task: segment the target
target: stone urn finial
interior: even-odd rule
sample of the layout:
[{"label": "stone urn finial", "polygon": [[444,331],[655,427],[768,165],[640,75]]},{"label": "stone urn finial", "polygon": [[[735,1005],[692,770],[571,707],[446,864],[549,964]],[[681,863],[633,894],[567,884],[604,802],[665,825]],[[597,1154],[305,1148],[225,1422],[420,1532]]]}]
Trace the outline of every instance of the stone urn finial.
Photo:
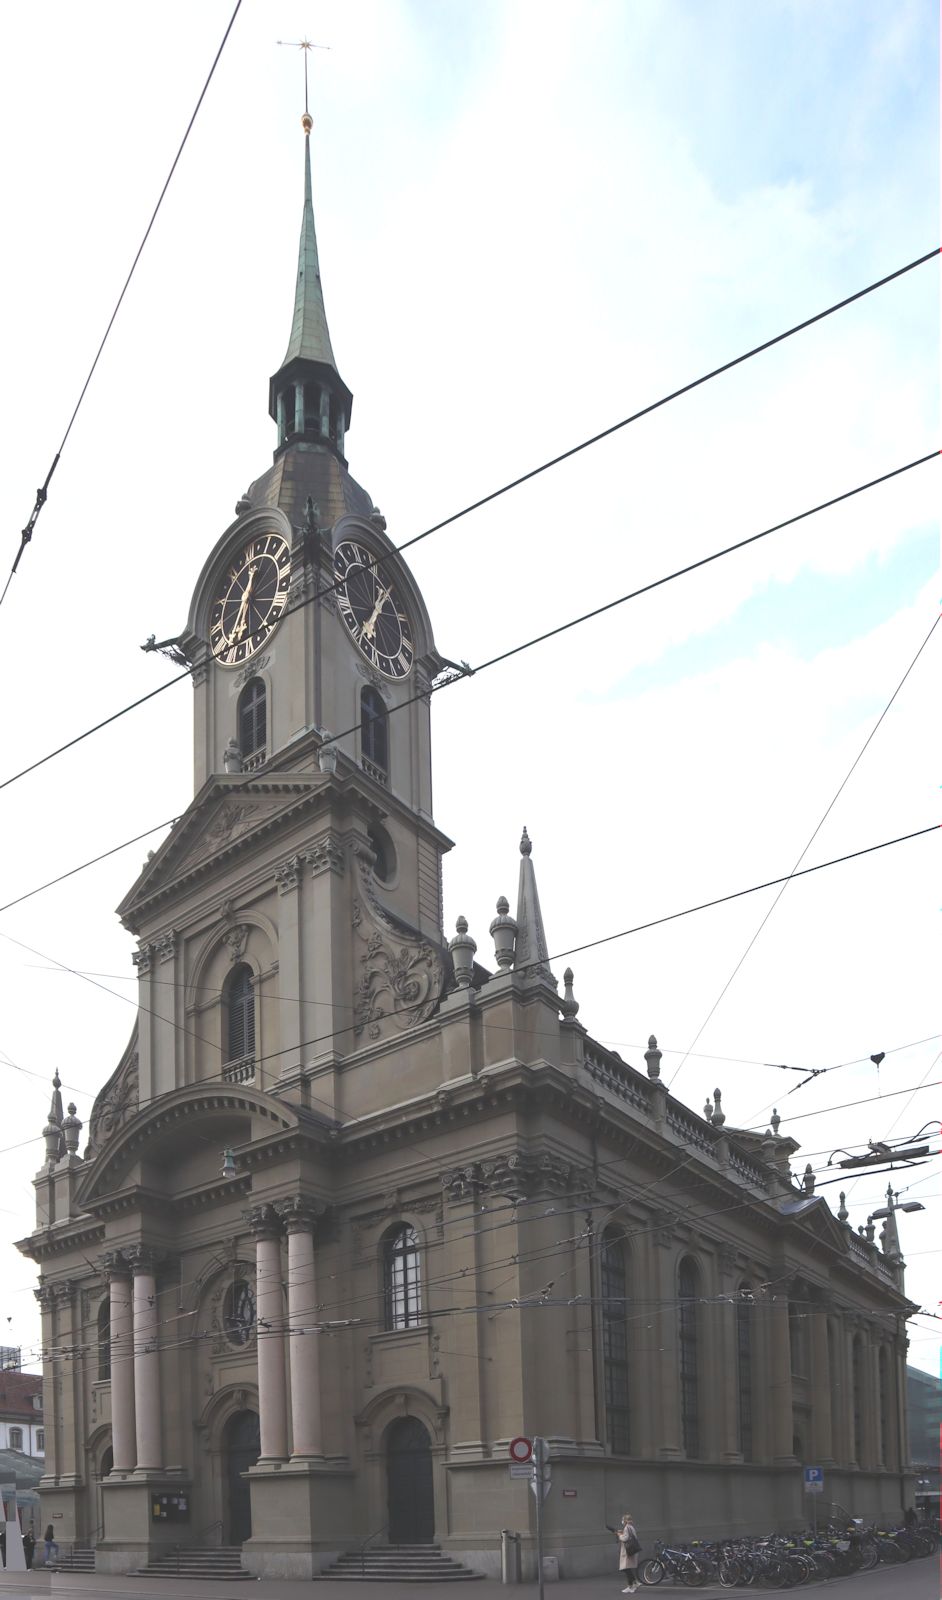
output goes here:
[{"label": "stone urn finial", "polygon": [[579,1003],[575,1000],[573,990],[574,974],[571,968],[567,967],[563,975],[564,987],[564,995],[560,1003],[560,1009],[566,1021],[574,1021],[579,1010]]},{"label": "stone urn finial", "polygon": [[714,1091],[714,1106],[711,1119],[714,1126],[721,1127],[725,1124],[726,1119],[721,1102],[721,1090],[717,1087]]},{"label": "stone urn finial", "polygon": [[497,965],[501,971],[507,970],[513,965],[517,927],[516,921],[509,913],[509,902],[505,896],[500,896],[496,904],[497,915],[490,924],[489,932],[494,941]]},{"label": "stone urn finial", "polygon": [[469,936],[467,919],[461,914],[456,920],[456,934],[449,943],[449,950],[451,954],[454,970],[456,988],[467,989],[471,985],[475,952],[477,947],[475,941]]},{"label": "stone urn finial", "polygon": [[660,1078],[660,1064],[662,1053],[657,1046],[657,1040],[653,1033],[649,1037],[647,1050],[644,1057],[647,1067],[648,1076],[653,1080]]}]

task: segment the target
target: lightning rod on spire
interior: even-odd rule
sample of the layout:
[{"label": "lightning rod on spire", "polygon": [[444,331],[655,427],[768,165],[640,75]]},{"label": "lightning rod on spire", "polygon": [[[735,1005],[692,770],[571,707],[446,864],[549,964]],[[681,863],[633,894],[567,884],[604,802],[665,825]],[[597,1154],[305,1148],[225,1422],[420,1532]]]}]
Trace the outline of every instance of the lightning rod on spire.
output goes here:
[{"label": "lightning rod on spire", "polygon": [[277,45],[301,49],[304,54],[304,74],[305,104],[304,113],[305,133],[309,132],[312,121],[309,110],[308,75],[308,53],[313,49],[331,50],[329,46],[314,43],[306,38],[299,41],[277,41]]}]

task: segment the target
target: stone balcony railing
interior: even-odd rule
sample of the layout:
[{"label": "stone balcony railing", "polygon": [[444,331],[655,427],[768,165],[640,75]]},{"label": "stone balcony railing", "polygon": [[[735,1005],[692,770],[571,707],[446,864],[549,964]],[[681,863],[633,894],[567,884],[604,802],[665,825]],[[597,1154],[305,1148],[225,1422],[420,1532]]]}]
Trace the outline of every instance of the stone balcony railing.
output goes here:
[{"label": "stone balcony railing", "polygon": [[586,1038],[584,1048],[584,1064],[587,1074],[603,1089],[607,1090],[616,1097],[632,1105],[638,1110],[649,1111],[650,1107],[646,1081],[617,1056],[605,1050],[594,1041]]}]

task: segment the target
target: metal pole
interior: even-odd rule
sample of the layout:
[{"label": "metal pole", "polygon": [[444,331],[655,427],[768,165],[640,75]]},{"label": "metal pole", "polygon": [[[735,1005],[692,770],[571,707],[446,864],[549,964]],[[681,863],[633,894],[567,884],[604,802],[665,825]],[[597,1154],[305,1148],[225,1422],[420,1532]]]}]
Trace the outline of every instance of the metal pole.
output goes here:
[{"label": "metal pole", "polygon": [[817,1532],[817,1503],[818,1497],[816,1493],[812,1495],[813,1529],[813,1536],[816,1540]]},{"label": "metal pole", "polygon": [[544,1600],[543,1541],[543,1480],[545,1453],[545,1439],[536,1436],[533,1442],[534,1472],[533,1482],[536,1501],[536,1527],[539,1600]]}]

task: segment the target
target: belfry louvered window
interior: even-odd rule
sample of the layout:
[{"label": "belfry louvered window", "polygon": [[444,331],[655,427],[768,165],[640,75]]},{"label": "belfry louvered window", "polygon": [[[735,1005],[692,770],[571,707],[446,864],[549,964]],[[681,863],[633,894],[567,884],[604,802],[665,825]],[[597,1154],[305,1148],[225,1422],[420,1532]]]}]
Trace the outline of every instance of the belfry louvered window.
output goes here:
[{"label": "belfry louvered window", "polygon": [[255,999],[252,972],[248,966],[240,965],[232,973],[227,983],[225,994],[226,1036],[225,1049],[225,1058],[227,1062],[237,1061],[253,1055],[255,1050]]},{"label": "belfry louvered window", "polygon": [[607,1441],[613,1454],[628,1454],[630,1447],[629,1418],[627,1287],[627,1274],[624,1245],[617,1230],[609,1229],[603,1234],[601,1256],[602,1329]]},{"label": "belfry louvered window", "polygon": [[680,1392],[683,1445],[688,1458],[697,1458],[700,1453],[698,1371],[699,1296],[699,1274],[694,1262],[686,1257],[681,1263],[679,1271],[679,1301],[678,1326]]},{"label": "belfry louvered window", "polygon": [[361,693],[361,749],[363,760],[384,775],[389,772],[389,748],[387,715],[386,708],[381,696],[375,688],[367,687]]},{"label": "belfry louvered window", "polygon": [[265,685],[261,679],[253,678],[242,691],[238,704],[238,736],[239,748],[243,761],[265,750],[267,737],[267,697]]}]

